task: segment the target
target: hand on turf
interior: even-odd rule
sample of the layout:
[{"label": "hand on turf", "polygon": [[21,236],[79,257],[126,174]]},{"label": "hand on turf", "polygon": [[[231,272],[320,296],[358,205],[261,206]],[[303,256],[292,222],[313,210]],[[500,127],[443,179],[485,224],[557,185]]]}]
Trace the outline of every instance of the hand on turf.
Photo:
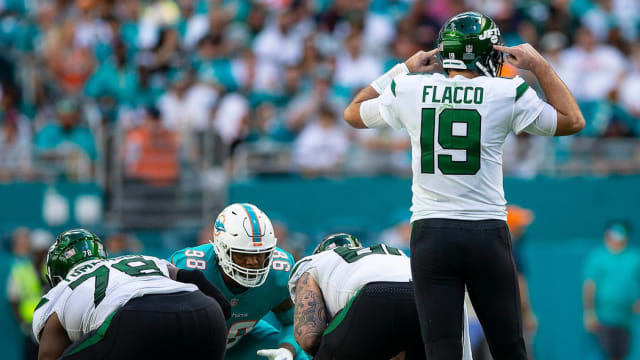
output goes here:
[{"label": "hand on turf", "polygon": [[548,63],[544,58],[534,47],[527,43],[511,47],[496,45],[492,46],[497,50],[507,54],[506,61],[512,65],[520,69],[527,70],[534,72],[537,70],[541,70]]},{"label": "hand on turf", "polygon": [[440,72],[442,68],[436,56],[439,50],[437,48],[426,52],[421,50],[420,50],[404,62],[410,72],[419,73]]},{"label": "hand on turf", "polygon": [[280,348],[276,349],[268,349],[258,350],[257,353],[258,356],[262,356],[267,358],[270,360],[293,360],[293,355],[288,349],[284,348]]}]

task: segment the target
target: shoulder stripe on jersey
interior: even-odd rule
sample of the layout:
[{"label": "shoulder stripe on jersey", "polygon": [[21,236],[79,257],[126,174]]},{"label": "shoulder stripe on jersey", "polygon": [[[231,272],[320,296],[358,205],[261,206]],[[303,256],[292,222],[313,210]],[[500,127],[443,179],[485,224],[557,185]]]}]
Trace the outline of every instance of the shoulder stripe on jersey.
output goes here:
[{"label": "shoulder stripe on jersey", "polygon": [[391,85],[391,90],[393,95],[396,96],[396,84],[395,80],[392,80]]},{"label": "shoulder stripe on jersey", "polygon": [[37,305],[34,310],[34,312],[39,308],[45,304],[49,301],[49,299],[45,297],[42,297],[38,304]]},{"label": "shoulder stripe on jersey", "polygon": [[515,101],[517,101],[526,91],[529,87],[527,83],[525,82],[522,83],[522,84],[517,87],[516,92]]},{"label": "shoulder stripe on jersey", "polygon": [[258,243],[262,242],[261,236],[261,230],[259,222],[256,214],[250,205],[246,204],[241,204],[244,209],[246,212],[249,218],[251,223],[252,233],[253,242]]},{"label": "shoulder stripe on jersey", "polygon": [[297,262],[294,266],[291,272],[290,273],[289,278],[291,279],[302,263],[307,262],[313,260],[310,258],[306,258],[308,259],[303,259]]}]

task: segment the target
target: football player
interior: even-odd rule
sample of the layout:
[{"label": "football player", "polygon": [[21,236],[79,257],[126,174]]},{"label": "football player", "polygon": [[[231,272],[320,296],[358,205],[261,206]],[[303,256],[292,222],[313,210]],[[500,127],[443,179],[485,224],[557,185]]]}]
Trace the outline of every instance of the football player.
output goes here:
[{"label": "football player", "polygon": [[[485,333],[494,359],[523,360],[527,358],[523,336],[518,284],[506,220],[506,202],[503,189],[502,155],[504,140],[510,132],[547,136],[571,135],[584,129],[585,120],[572,94],[543,57],[529,43],[507,48],[503,46],[500,30],[491,18],[476,12],[466,12],[452,17],[440,30],[437,50],[417,53],[402,64],[397,65],[358,94],[344,112],[346,121],[355,128],[390,127],[408,130],[412,145],[413,196],[412,203],[411,266],[421,327],[428,358],[432,360],[455,360],[461,358],[462,311],[466,287]],[[508,62],[517,68],[528,70],[536,77],[548,102],[542,101],[521,77],[500,78],[504,52]],[[429,74],[442,67],[446,74]]]},{"label": "football player", "polygon": [[[290,298],[287,286],[290,271],[294,263],[293,257],[285,251],[277,247],[272,223],[265,213],[252,204],[238,203],[227,206],[216,218],[212,243],[176,251],[169,260],[180,269],[198,269],[221,291],[231,304],[231,318],[227,320],[227,348],[226,359],[248,360],[258,358],[255,354],[275,360],[303,359],[307,357],[295,341],[293,334],[293,303]],[[283,327],[279,330],[266,321],[260,319],[272,311]]]},{"label": "football player", "polygon": [[167,262],[153,257],[131,255],[108,259],[101,240],[94,234],[84,229],[68,230],[59,235],[47,253],[47,276],[52,288],[41,300],[35,310],[32,324],[34,336],[40,342],[39,359],[167,359],[185,358],[194,359],[222,359],[225,351],[225,317],[230,316],[230,306],[219,291],[209,283],[199,271],[178,270]]},{"label": "football player", "polygon": [[[314,359],[344,360],[373,359],[387,360],[404,351],[406,359],[426,359],[415,303],[409,258],[400,250],[382,244],[363,248],[359,240],[352,235],[341,233],[328,236],[317,246],[312,255],[302,259],[294,266],[289,283],[290,293],[295,302],[294,331],[296,340],[307,353],[314,355]],[[468,333],[468,325],[465,313],[464,324],[464,359],[471,359],[471,351]]]}]

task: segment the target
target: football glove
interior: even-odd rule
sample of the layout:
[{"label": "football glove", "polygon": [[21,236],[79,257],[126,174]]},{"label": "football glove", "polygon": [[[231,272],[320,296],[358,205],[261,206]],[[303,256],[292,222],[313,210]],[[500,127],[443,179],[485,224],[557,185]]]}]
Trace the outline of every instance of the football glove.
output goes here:
[{"label": "football glove", "polygon": [[280,348],[276,349],[268,349],[258,350],[257,353],[258,356],[262,356],[267,358],[270,360],[293,360],[293,355],[288,349],[284,348]]}]

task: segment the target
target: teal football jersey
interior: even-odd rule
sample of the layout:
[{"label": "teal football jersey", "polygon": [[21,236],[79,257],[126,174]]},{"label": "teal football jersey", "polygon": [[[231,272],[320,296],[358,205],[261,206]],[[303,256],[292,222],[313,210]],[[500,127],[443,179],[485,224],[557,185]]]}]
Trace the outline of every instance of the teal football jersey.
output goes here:
[{"label": "teal football jersey", "polygon": [[223,280],[221,268],[217,265],[217,258],[211,243],[195,247],[183,249],[175,252],[169,259],[172,264],[181,269],[191,270],[196,269],[202,271],[207,279],[223,293],[233,307],[231,317],[227,321],[227,348],[234,346],[242,337],[250,332],[259,320],[275,307],[289,298],[288,283],[289,275],[294,263],[293,257],[287,252],[277,247],[273,255],[272,267],[264,284],[258,287],[252,288],[235,295],[226,285]]}]

